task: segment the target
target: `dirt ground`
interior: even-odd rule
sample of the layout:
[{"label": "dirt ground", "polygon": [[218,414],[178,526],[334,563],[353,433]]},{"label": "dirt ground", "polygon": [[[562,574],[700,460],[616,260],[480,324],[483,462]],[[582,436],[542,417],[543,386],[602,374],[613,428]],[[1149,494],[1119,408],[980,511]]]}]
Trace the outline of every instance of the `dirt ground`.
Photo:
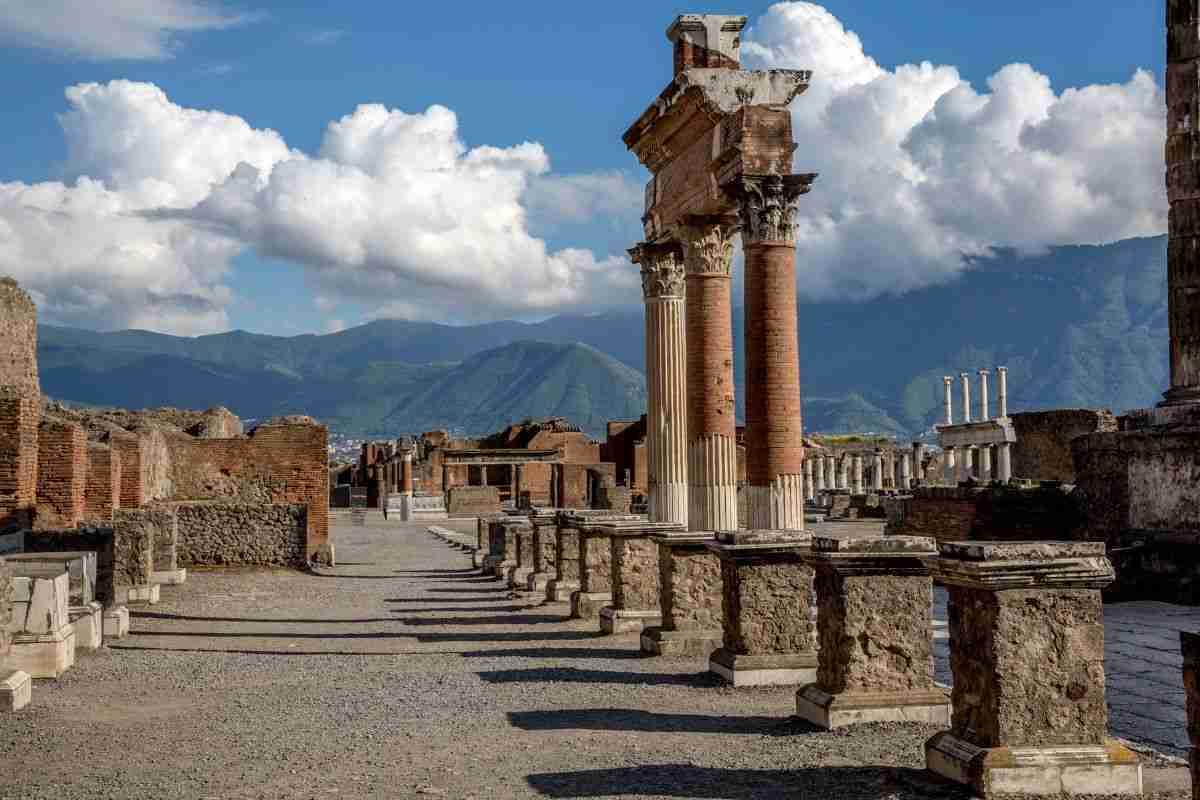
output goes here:
[{"label": "dirt ground", "polygon": [[[922,743],[934,730],[917,725],[876,725],[835,733],[821,732],[793,718],[794,689],[728,689],[709,676],[703,661],[641,658],[636,635],[601,637],[594,623],[566,622],[566,606],[515,595],[471,568],[469,556],[414,527],[372,516],[364,527],[339,514],[333,519],[339,566],[317,575],[286,571],[198,570],[182,587],[164,587],[162,603],[133,610],[133,636],[81,659],[60,681],[36,681],[32,708],[0,720],[0,798],[173,798],[663,798],[968,798],[970,793],[936,780],[923,771]],[[1178,769],[1147,773],[1160,798],[1190,798]],[[450,524],[473,531],[475,522]]]}]

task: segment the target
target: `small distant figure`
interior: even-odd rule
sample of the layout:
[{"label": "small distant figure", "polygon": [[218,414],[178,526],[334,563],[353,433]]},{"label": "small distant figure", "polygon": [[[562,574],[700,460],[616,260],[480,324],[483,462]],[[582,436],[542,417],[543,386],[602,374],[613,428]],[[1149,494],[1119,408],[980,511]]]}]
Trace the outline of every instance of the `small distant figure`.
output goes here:
[{"label": "small distant figure", "polygon": [[383,514],[385,521],[388,519],[388,508],[386,504],[383,507]]}]

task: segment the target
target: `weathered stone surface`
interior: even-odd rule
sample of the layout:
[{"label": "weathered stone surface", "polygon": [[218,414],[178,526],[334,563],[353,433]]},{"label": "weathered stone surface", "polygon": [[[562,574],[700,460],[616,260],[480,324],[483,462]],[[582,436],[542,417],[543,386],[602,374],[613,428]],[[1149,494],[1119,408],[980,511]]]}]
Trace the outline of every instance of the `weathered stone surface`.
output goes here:
[{"label": "weathered stone surface", "polygon": [[118,588],[150,584],[153,568],[153,547],[163,526],[176,524],[174,514],[163,506],[131,509],[121,508],[114,513],[113,562],[114,585]]},{"label": "weathered stone surface", "polygon": [[[299,567],[307,562],[306,544],[308,525],[308,507],[303,504],[246,504],[197,502],[175,504],[171,506],[177,518],[177,549],[176,568],[200,565],[273,565]],[[171,560],[168,533],[163,528],[155,558],[155,569],[161,571],[174,568],[163,566]]]},{"label": "weathered stone surface", "polygon": [[612,585],[612,551],[609,533],[595,528],[582,528],[579,537],[580,542],[579,577],[581,591],[588,593],[610,593]]},{"label": "weathered stone surface", "polygon": [[944,542],[938,547],[942,556],[965,561],[994,562],[1010,561],[1037,562],[1079,558],[1105,557],[1105,545],[1101,542],[1002,542],[980,542]]},{"label": "weathered stone surface", "polygon": [[70,583],[68,603],[72,606],[86,606],[95,599],[95,590],[97,579],[97,560],[95,552],[63,552],[59,553],[28,553],[14,554],[7,557],[10,569],[14,575],[28,577],[53,577],[57,574],[66,571]]},{"label": "weathered stone surface", "polygon": [[809,612],[813,581],[813,570],[806,564],[797,548],[790,552],[739,555],[722,559],[724,635],[724,649],[740,655],[769,655],[785,653],[812,652],[816,645],[813,626]]},{"label": "weathered stone surface", "polygon": [[672,631],[699,630],[721,630],[723,616],[722,605],[723,601],[720,559],[704,546],[704,539],[688,543],[659,539],[660,604],[663,628]]},{"label": "weathered stone surface", "polygon": [[9,650],[11,642],[10,630],[12,625],[12,598],[13,594],[12,571],[3,558],[0,558],[0,662],[4,659]]},{"label": "weathered stone surface", "polygon": [[658,546],[647,536],[613,536],[611,540],[611,556],[613,607],[619,610],[658,611],[660,585],[658,555]]},{"label": "weathered stone surface", "polygon": [[580,537],[578,529],[573,527],[560,525],[555,532],[555,546],[554,563],[558,581],[578,584],[580,578]]}]

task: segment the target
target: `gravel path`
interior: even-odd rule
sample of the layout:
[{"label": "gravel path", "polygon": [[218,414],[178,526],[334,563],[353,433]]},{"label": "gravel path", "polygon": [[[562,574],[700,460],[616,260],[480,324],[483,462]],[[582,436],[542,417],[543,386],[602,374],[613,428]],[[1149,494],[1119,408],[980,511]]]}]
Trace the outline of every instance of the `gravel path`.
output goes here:
[{"label": "gravel path", "polygon": [[[479,577],[467,555],[427,535],[422,527],[386,523],[373,516],[364,528],[339,515],[333,518],[340,565],[319,575],[225,570],[194,572],[185,587],[164,587],[162,603],[134,611],[133,636],[80,661],[61,681],[37,681],[30,710],[0,719],[0,798],[173,798],[567,798],[576,797],[699,798],[968,798],[969,794],[925,775],[921,745],[933,729],[916,725],[880,725],[827,734],[792,719],[793,689],[731,690],[708,678],[702,662],[639,658],[636,636],[600,637],[592,624],[566,622],[564,605],[536,605],[536,598],[512,596],[495,581]],[[1187,792],[1162,792],[1154,797],[1183,799]],[[447,525],[473,531],[474,522]]]}]

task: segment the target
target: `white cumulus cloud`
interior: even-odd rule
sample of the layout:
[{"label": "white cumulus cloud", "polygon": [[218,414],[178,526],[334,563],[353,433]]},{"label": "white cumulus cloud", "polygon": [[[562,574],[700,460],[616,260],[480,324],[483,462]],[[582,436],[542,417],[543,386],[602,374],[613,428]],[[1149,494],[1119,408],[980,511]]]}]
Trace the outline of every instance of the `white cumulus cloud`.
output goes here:
[{"label": "white cumulus cloud", "polygon": [[54,51],[73,57],[94,60],[158,60],[170,58],[179,45],[179,34],[233,27],[255,19],[253,15],[234,12],[217,3],[200,0],[0,0],[0,40],[13,45]]},{"label": "white cumulus cloud", "polygon": [[991,77],[984,92],[964,81],[955,67],[920,63],[883,69],[865,52],[861,40],[824,7],[804,1],[773,4],[748,33],[742,52],[749,67],[813,69],[812,88],[793,103],[797,170],[822,173],[812,193],[803,200],[798,218],[800,289],[807,297],[864,296],[903,291],[943,281],[964,270],[964,256],[985,256],[997,245],[1031,249],[1058,244],[1099,243],[1165,231],[1167,206],[1162,184],[1162,144],[1165,127],[1165,99],[1151,75],[1139,70],[1125,84],[1054,90],[1047,78],[1026,64],[1010,64]]}]

